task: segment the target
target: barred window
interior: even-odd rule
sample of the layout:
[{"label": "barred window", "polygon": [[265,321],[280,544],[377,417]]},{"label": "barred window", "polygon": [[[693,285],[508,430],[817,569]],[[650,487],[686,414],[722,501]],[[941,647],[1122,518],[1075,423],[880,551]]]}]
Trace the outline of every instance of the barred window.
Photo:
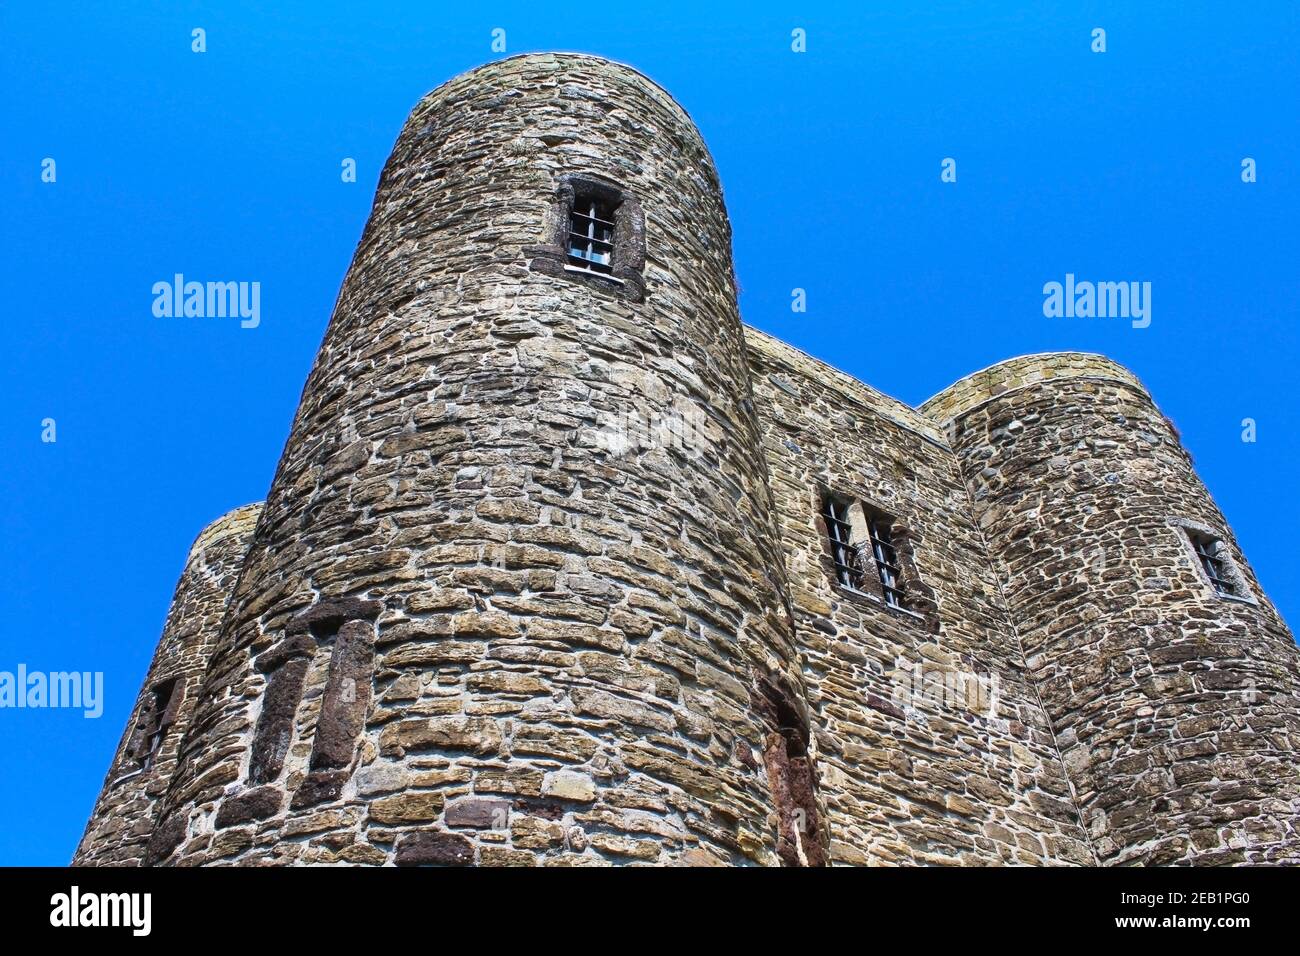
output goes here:
[{"label": "barred window", "polygon": [[571,264],[581,268],[607,275],[613,272],[614,233],[615,227],[613,205],[592,195],[578,195],[575,201],[570,217],[568,241],[568,254]]},{"label": "barred window", "polygon": [[1203,534],[1189,533],[1189,537],[1204,572],[1215,592],[1220,595],[1239,596],[1239,588],[1227,573],[1226,545],[1220,540]]},{"label": "barred window", "polygon": [[565,174],[557,180],[549,211],[545,214],[542,244],[525,246],[530,270],[586,285],[602,295],[611,295],[639,303],[645,300],[646,286],[643,271],[646,259],[646,236],[645,217],[637,198],[622,185],[595,174]]},{"label": "barred window", "polygon": [[849,514],[850,502],[827,495],[824,504],[824,516],[830,541],[832,559],[837,579],[842,584],[849,587],[858,587],[861,577],[860,565],[856,548],[852,543],[852,527]]},{"label": "barred window", "polygon": [[908,593],[908,580],[912,576],[913,546],[904,540],[906,531],[896,526],[895,520],[886,514],[849,497],[826,492],[822,500],[822,510],[834,579],[840,585],[881,601],[889,608],[923,618],[926,612],[916,606]]},{"label": "barred window", "polygon": [[893,531],[890,522],[881,516],[875,515],[867,518],[870,549],[876,568],[885,601],[889,606],[901,609],[905,607],[904,592],[901,586],[901,570],[896,550],[893,541]]}]

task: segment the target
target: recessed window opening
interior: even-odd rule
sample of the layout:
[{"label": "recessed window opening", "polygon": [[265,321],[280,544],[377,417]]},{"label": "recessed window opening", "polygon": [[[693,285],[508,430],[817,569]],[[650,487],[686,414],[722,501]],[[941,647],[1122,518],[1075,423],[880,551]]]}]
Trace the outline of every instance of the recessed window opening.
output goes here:
[{"label": "recessed window opening", "polygon": [[825,500],[824,515],[831,547],[831,554],[837,579],[841,585],[855,588],[859,586],[862,577],[861,567],[857,550],[852,542],[852,526],[849,514],[851,503],[828,495]]},{"label": "recessed window opening", "polygon": [[875,563],[885,602],[891,607],[901,609],[905,608],[904,593],[900,584],[901,570],[893,541],[893,530],[887,520],[879,516],[868,516],[868,526],[870,551]]},{"label": "recessed window opening", "polygon": [[559,176],[549,209],[543,216],[543,244],[523,248],[531,271],[546,274],[585,285],[603,295],[610,295],[638,303],[644,301],[646,294],[645,278],[642,274],[646,259],[646,234],[645,217],[635,196],[624,187],[600,175],[575,173]]},{"label": "recessed window opening", "polygon": [[568,240],[568,255],[571,263],[581,268],[607,275],[613,272],[614,233],[615,227],[613,204],[589,195],[577,197],[571,213]]},{"label": "recessed window opening", "polygon": [[1224,553],[1225,549],[1223,542],[1208,536],[1199,534],[1189,534],[1195,552],[1205,573],[1216,593],[1221,595],[1238,596],[1237,586],[1228,575]]},{"label": "recessed window opening", "polygon": [[924,619],[928,605],[928,592],[915,576],[915,538],[891,516],[849,496],[822,490],[821,511],[835,582],[882,603],[891,610]]},{"label": "recessed window opening", "polygon": [[151,692],[151,698],[146,712],[143,716],[144,722],[141,747],[139,758],[141,769],[146,770],[153,765],[174,716],[171,712],[171,706],[176,687],[177,680],[173,679],[156,684]]}]

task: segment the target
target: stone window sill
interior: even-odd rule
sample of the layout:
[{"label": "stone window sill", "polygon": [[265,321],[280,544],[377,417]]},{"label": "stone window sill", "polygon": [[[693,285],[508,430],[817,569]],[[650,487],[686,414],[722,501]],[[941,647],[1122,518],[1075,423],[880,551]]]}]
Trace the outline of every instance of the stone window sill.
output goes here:
[{"label": "stone window sill", "polygon": [[566,272],[570,272],[605,280],[621,285],[625,285],[625,280],[619,278],[610,274],[577,266],[567,264],[563,267]]},{"label": "stone window sill", "polygon": [[139,769],[127,773],[113,780],[109,787],[115,787],[127,781],[145,774],[147,771],[143,769]]},{"label": "stone window sill", "polygon": [[926,620],[925,616],[909,609],[888,605],[883,599],[876,595],[835,581],[836,589],[860,599],[865,599],[882,608],[892,613],[911,618],[922,623]]}]

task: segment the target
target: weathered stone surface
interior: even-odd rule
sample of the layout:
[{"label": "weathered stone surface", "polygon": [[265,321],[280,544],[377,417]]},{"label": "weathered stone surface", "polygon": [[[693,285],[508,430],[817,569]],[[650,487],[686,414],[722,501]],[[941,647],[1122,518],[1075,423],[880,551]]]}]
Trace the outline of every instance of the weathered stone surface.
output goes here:
[{"label": "weathered stone surface", "polygon": [[336,800],[340,797],[349,775],[343,771],[314,771],[309,773],[295,792],[290,805],[292,811]]},{"label": "weathered stone surface", "polygon": [[358,793],[365,796],[403,789],[411,783],[412,777],[411,771],[401,764],[379,764],[362,768],[356,775]]},{"label": "weathered stone surface", "polygon": [[377,823],[393,825],[408,823],[430,821],[437,819],[441,812],[445,801],[444,795],[440,793],[412,792],[405,792],[392,796],[379,798],[369,805],[369,815],[371,820]]},{"label": "weathered stone surface", "polygon": [[219,829],[265,819],[275,815],[283,804],[283,794],[279,789],[272,787],[261,787],[226,799],[215,818],[214,826]]},{"label": "weathered stone surface", "polygon": [[349,767],[354,759],[357,739],[362,729],[370,703],[374,653],[374,627],[371,621],[352,619],[342,624],[337,633],[329,666],[329,675],[318,720],[309,767],[313,770],[337,770]]},{"label": "weathered stone surface", "polygon": [[651,728],[665,732],[671,731],[674,726],[673,718],[668,714],[636,701],[600,691],[583,689],[574,691],[572,697],[579,713],[638,726]]},{"label": "weathered stone surface", "polygon": [[467,797],[452,802],[446,807],[445,820],[447,826],[504,829],[509,823],[510,802],[504,799],[473,797]]},{"label": "weathered stone surface", "polygon": [[542,794],[557,799],[587,802],[594,800],[597,793],[596,784],[590,776],[572,771],[564,770],[547,774],[542,786]]},{"label": "weathered stone surface", "polygon": [[496,846],[483,846],[480,851],[480,865],[487,866],[529,867],[537,865],[537,861],[533,854],[525,850]]},{"label": "weathered stone surface", "polygon": [[474,863],[474,845],[466,838],[457,834],[440,832],[418,832],[403,836],[397,845],[395,861],[398,866],[465,866]]},{"label": "weathered stone surface", "polygon": [[162,819],[153,829],[148,838],[141,862],[146,866],[153,866],[165,861],[184,840],[186,831],[186,819],[180,815],[172,815]]},{"label": "weathered stone surface", "polygon": [[403,721],[385,728],[379,736],[380,751],[387,754],[399,751],[414,751],[434,749],[463,750],[481,754],[493,753],[499,748],[502,738],[500,728],[494,719],[486,718],[449,716],[420,721]]},{"label": "weathered stone surface", "polygon": [[306,657],[294,657],[274,668],[267,679],[266,689],[262,696],[262,709],[251,744],[249,779],[251,783],[267,783],[275,780],[280,774],[294,734],[294,721],[310,662]]}]

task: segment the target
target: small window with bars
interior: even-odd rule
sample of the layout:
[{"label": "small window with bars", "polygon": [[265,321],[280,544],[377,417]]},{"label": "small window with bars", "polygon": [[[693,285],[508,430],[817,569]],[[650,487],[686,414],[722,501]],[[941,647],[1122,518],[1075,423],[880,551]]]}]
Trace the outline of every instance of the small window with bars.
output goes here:
[{"label": "small window with bars", "polygon": [[635,195],[623,186],[601,175],[563,174],[556,182],[549,209],[545,215],[542,244],[524,246],[529,270],[585,285],[603,295],[610,295],[637,303],[645,301],[646,226],[644,213]]},{"label": "small window with bars", "polygon": [[825,500],[823,514],[826,524],[836,577],[840,584],[855,588],[859,586],[862,577],[858,552],[852,541],[852,525],[850,519],[850,502],[827,495]]},{"label": "small window with bars", "polygon": [[1203,570],[1211,585],[1217,594],[1231,596],[1240,596],[1239,588],[1229,572],[1225,545],[1222,541],[1207,535],[1192,533],[1188,533],[1191,543]]},{"label": "small window with bars", "polygon": [[571,264],[580,268],[605,275],[611,274],[613,270],[615,212],[613,204],[591,195],[579,195],[575,199],[570,218],[567,241],[568,255]]},{"label": "small window with bars", "polygon": [[888,520],[878,515],[867,516],[868,542],[886,604],[897,609],[906,608],[904,592],[901,583],[901,567],[894,543],[892,526]]},{"label": "small window with bars", "polygon": [[827,495],[824,499],[822,516],[825,522],[832,563],[836,581],[846,587],[877,595],[892,609],[910,612],[903,580],[903,562],[898,552],[892,519],[846,497]]}]

